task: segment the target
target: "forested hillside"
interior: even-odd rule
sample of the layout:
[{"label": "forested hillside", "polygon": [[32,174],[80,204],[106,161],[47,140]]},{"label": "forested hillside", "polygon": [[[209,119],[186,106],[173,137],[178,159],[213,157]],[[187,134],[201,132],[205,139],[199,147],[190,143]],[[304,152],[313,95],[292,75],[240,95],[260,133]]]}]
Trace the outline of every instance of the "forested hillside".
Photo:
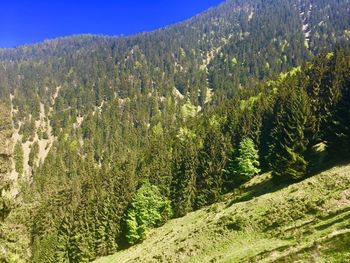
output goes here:
[{"label": "forested hillside", "polygon": [[128,37],[113,37],[82,35],[49,40],[42,43],[10,49],[0,49],[0,157],[1,194],[0,259],[5,262],[89,262],[99,256],[110,254],[146,239],[149,229],[162,225],[171,218],[183,216],[192,211],[221,200],[222,195],[231,191],[261,172],[271,171],[276,185],[304,179],[330,163],[349,158],[349,110],[350,60],[349,56],[350,24],[350,0],[319,0],[307,1],[267,0],[230,0],[189,20],[156,31]]},{"label": "forested hillside", "polygon": [[226,196],[224,200],[176,219],[171,220],[161,227],[152,230],[145,241],[109,256],[97,259],[94,263],[109,263],[168,262],[264,262],[346,262],[350,261],[349,240],[350,236],[349,221],[350,212],[349,205],[349,185],[350,181],[349,165],[340,165],[305,180],[282,188],[274,188],[269,174],[264,174],[257,176],[243,185],[233,193]]}]

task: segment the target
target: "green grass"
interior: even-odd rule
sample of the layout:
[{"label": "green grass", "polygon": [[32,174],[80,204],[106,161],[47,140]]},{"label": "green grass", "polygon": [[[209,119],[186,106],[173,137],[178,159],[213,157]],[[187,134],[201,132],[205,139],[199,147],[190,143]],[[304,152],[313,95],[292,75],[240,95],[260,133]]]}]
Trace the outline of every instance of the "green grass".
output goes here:
[{"label": "green grass", "polygon": [[198,211],[190,213],[182,218],[171,220],[162,227],[153,230],[145,241],[128,249],[107,257],[98,259],[94,263],[149,262],[350,262],[350,164],[333,168],[312,177],[301,182],[284,187],[274,185],[269,174],[265,174],[254,178],[234,193],[225,196],[224,201]]}]

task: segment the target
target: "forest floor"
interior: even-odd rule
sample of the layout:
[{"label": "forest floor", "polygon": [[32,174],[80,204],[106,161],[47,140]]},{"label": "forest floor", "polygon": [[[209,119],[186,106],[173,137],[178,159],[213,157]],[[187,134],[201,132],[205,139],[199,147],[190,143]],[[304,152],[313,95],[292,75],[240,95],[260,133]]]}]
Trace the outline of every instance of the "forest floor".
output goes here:
[{"label": "forest floor", "polygon": [[329,169],[301,182],[285,186],[275,186],[269,174],[263,174],[254,178],[233,193],[226,195],[221,202],[197,211],[190,213],[184,217],[171,220],[161,227],[153,230],[149,233],[148,238],[141,243],[110,256],[98,259],[94,263],[151,262],[319,262],[350,262],[350,164],[344,164]]}]

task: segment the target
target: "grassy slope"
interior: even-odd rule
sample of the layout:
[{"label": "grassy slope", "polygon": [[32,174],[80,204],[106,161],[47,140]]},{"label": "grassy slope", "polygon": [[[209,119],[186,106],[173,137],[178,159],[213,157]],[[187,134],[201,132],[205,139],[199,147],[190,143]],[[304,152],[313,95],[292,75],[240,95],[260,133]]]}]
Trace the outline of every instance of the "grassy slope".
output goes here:
[{"label": "grassy slope", "polygon": [[152,231],[147,239],[142,243],[108,257],[99,259],[94,263],[149,262],[350,262],[350,165],[344,165],[333,168],[304,181],[279,189],[275,188],[267,174],[255,178],[236,193],[226,196],[224,201],[198,211],[191,213],[184,217],[170,221],[162,227]]}]

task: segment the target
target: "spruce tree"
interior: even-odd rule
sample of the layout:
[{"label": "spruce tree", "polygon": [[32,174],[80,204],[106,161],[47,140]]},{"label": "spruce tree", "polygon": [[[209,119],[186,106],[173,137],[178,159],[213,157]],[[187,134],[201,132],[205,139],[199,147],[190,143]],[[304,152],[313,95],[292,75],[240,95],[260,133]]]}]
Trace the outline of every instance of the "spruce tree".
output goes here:
[{"label": "spruce tree", "polygon": [[22,145],[20,141],[19,141],[15,144],[14,151],[15,169],[18,174],[21,175],[23,174],[23,168],[24,162],[23,160],[24,156],[23,149]]},{"label": "spruce tree", "polygon": [[197,185],[196,208],[198,208],[218,201],[222,193],[224,183],[223,170],[228,160],[228,151],[229,143],[227,138],[222,133],[220,129],[220,119],[215,115],[210,118],[206,124],[208,130],[205,135],[202,148],[199,153],[199,164],[197,170],[197,179],[196,181]]},{"label": "spruce tree", "polygon": [[343,59],[343,63],[337,63],[340,65],[336,65],[337,76],[335,76],[338,84],[340,88],[341,94],[339,102],[333,107],[329,115],[328,121],[325,126],[326,133],[325,138],[329,152],[336,157],[340,156],[341,158],[350,156],[350,78],[348,74],[350,67],[350,58],[349,54],[345,53],[337,52],[337,57],[341,57],[337,60]]},{"label": "spruce tree", "polygon": [[[313,125],[311,114],[309,101],[306,93],[303,88],[298,88],[295,83],[291,83],[285,87],[276,102],[274,127],[272,133],[272,143],[270,147],[270,154],[269,158],[273,176],[276,178],[283,180],[294,180],[302,178],[306,175],[308,164],[306,157]],[[290,81],[295,81],[295,79]]]},{"label": "spruce tree", "polygon": [[225,171],[227,175],[228,180],[232,182],[234,186],[236,186],[248,180],[260,172],[260,168],[259,155],[254,143],[252,139],[248,138],[244,138],[240,143],[238,150],[232,152],[232,156]]},{"label": "spruce tree", "polygon": [[244,179],[245,180],[249,179],[260,172],[259,165],[260,167],[259,158],[258,151],[257,151],[255,146],[253,140],[249,138],[246,138],[241,141],[239,149],[239,155],[237,159],[238,165],[237,169],[238,167],[237,173],[239,177]]},{"label": "spruce tree", "polygon": [[0,103],[0,223],[5,219],[13,207],[14,201],[10,193],[11,183],[9,176],[11,170],[12,154],[11,150],[12,144],[11,135],[12,137],[12,126],[9,108],[7,105]]},{"label": "spruce tree", "polygon": [[197,176],[196,171],[198,163],[198,150],[199,144],[197,135],[193,131],[186,128],[181,128],[179,133],[177,137],[178,139],[174,147],[173,174],[171,189],[171,198],[173,203],[174,213],[175,216],[182,216],[192,211],[194,207],[194,203],[196,196],[196,182]]},{"label": "spruce tree", "polygon": [[326,135],[327,140],[327,144],[329,152],[335,157],[340,157],[342,158],[350,155],[350,102],[344,100],[339,104],[337,109],[332,115]]}]

